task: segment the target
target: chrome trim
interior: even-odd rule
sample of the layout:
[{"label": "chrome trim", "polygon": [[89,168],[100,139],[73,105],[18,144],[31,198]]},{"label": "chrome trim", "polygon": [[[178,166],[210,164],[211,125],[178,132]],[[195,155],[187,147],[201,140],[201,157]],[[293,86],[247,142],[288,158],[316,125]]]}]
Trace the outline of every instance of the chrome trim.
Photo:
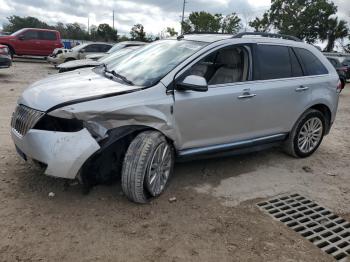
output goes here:
[{"label": "chrome trim", "polygon": [[256,138],[229,143],[217,145],[207,146],[208,147],[194,148],[186,149],[178,151],[178,156],[182,157],[193,156],[203,154],[207,154],[216,153],[224,151],[227,151],[251,147],[263,144],[271,143],[283,140],[287,137],[287,133],[279,134]]},{"label": "chrome trim", "polygon": [[15,131],[17,135],[22,136],[24,136],[30,129],[34,127],[36,123],[40,120],[45,113],[41,111],[36,110],[23,105],[18,105],[15,110],[15,111],[12,116],[11,123],[11,129]]}]

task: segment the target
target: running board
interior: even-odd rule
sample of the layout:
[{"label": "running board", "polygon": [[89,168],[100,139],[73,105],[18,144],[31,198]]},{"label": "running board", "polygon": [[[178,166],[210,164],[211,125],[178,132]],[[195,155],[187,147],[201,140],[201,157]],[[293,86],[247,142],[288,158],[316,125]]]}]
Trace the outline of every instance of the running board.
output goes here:
[{"label": "running board", "polygon": [[215,145],[204,147],[196,148],[192,148],[178,151],[177,155],[180,157],[191,157],[206,154],[213,154],[222,152],[242,149],[252,147],[268,144],[280,141],[282,141],[287,138],[288,133],[283,133],[285,134],[279,134],[263,137],[246,140],[235,142],[225,144]]}]

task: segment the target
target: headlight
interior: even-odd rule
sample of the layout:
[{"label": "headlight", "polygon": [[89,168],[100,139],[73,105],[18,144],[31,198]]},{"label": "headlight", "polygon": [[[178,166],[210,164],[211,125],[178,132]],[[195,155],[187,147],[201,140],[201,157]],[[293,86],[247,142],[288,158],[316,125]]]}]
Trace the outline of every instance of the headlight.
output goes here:
[{"label": "headlight", "polygon": [[83,129],[84,127],[83,121],[75,119],[67,119],[55,117],[48,115],[44,115],[40,120],[34,127],[34,129],[62,132],[77,132]]}]

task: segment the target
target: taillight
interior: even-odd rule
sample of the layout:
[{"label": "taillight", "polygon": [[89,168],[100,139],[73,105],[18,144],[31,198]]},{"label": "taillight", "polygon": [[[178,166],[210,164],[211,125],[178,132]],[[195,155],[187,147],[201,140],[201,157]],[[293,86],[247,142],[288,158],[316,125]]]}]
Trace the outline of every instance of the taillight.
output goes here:
[{"label": "taillight", "polygon": [[342,83],[339,79],[337,86],[337,93],[340,93],[342,91],[343,87]]},{"label": "taillight", "polygon": [[8,48],[6,47],[2,47],[4,48],[0,48],[0,54],[5,55],[9,54],[8,53]]}]

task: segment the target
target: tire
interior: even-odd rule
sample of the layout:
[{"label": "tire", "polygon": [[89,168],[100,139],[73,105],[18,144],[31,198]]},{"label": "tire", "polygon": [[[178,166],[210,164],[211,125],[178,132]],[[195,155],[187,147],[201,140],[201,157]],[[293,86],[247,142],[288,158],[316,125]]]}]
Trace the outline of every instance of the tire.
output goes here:
[{"label": "tire", "polygon": [[[161,133],[154,131],[145,131],[136,136],[129,146],[126,153],[123,163],[121,180],[123,192],[127,197],[130,200],[137,203],[147,203],[151,198],[156,197],[163,193],[168,184],[170,177],[172,176],[174,163],[174,150],[172,146]],[[156,165],[157,160],[161,161],[161,164]],[[159,155],[164,156],[159,160]]]},{"label": "tire", "polygon": [[14,52],[12,48],[9,47],[11,46],[7,46],[8,50],[9,50],[9,54],[11,58],[12,60],[14,56]]},{"label": "tire", "polygon": [[[324,115],[318,110],[310,109],[305,112],[298,120],[290,133],[288,138],[284,145],[284,149],[286,153],[294,157],[299,158],[305,158],[311,156],[318,148],[322,142],[323,138],[325,134],[326,126],[326,119]],[[320,126],[320,130],[315,133],[311,132],[305,132],[306,123],[310,123],[311,127],[315,122],[316,129],[314,131],[318,130],[318,126]],[[309,138],[303,140],[304,133],[308,134]],[[307,145],[311,145],[310,146],[309,150],[305,150],[309,147]],[[302,142],[307,140],[312,142],[309,142]],[[301,142],[298,144],[299,140]],[[303,149],[303,144],[305,148]],[[304,144],[306,143],[306,147]]]}]

